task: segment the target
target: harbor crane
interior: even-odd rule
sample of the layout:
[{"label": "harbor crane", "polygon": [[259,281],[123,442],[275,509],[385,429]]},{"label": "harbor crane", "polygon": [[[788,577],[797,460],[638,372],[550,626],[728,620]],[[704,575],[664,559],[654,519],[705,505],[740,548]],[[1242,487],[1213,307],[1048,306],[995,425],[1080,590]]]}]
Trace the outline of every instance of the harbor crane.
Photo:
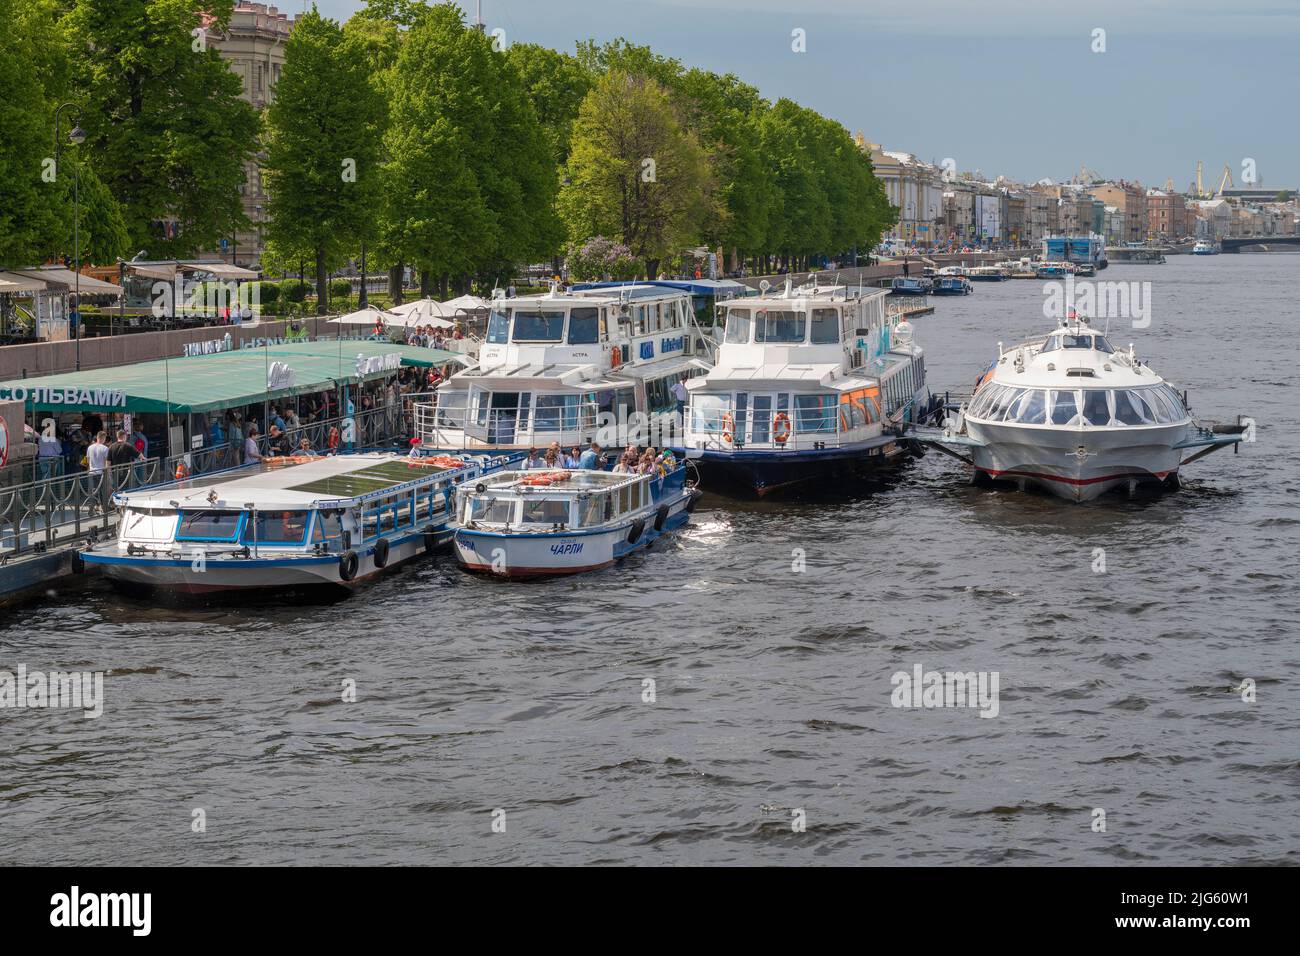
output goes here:
[{"label": "harbor crane", "polygon": [[1222,196],[1225,188],[1235,188],[1235,183],[1231,171],[1231,164],[1225,163],[1222,175],[1216,191],[1212,194],[1205,189],[1203,181],[1203,162],[1197,161],[1195,182],[1191,186],[1189,190],[1197,199],[1209,199],[1218,196]]}]

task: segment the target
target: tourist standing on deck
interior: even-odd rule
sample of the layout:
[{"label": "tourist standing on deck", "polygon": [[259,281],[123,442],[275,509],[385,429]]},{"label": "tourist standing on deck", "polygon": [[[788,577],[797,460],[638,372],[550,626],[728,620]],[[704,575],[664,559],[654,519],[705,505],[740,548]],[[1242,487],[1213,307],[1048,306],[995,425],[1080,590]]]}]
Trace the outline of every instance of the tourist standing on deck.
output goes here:
[{"label": "tourist standing on deck", "polygon": [[589,449],[582,454],[579,460],[579,467],[583,469],[597,469],[599,466],[599,460],[601,447],[594,439],[590,444]]},{"label": "tourist standing on deck", "polygon": [[678,380],[670,389],[673,396],[676,401],[677,414],[681,417],[684,413],[684,408],[688,393],[683,380]]},{"label": "tourist standing on deck", "polygon": [[258,430],[256,425],[249,425],[247,432],[247,437],[244,443],[244,462],[248,463],[261,462],[263,457],[258,446]]}]

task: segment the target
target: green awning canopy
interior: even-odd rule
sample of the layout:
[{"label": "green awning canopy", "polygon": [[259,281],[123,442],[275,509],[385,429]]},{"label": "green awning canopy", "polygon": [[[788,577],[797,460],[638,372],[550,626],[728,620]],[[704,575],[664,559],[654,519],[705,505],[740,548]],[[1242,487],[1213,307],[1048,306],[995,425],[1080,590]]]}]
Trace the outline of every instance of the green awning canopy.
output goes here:
[{"label": "green awning canopy", "polygon": [[[425,367],[459,361],[459,354],[441,350],[373,341],[343,340],[290,343],[154,361],[130,365],[0,382],[0,400],[25,400],[27,410],[180,413],[205,412],[333,388],[336,383],[355,383],[389,375],[397,365]],[[292,384],[271,389],[267,386],[272,364],[281,362],[292,374]]]}]

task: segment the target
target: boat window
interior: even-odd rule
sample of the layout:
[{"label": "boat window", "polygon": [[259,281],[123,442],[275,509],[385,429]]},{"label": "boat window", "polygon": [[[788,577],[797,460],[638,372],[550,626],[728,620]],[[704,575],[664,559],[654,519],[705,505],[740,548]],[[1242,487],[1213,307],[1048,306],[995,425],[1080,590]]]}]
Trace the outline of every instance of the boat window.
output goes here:
[{"label": "boat window", "polygon": [[1060,348],[1060,338],[1055,335],[1049,335],[1040,350],[1040,354],[1055,351]]},{"label": "boat window", "polygon": [[595,344],[599,342],[599,308],[575,308],[571,311],[569,321],[568,344],[575,345]]},{"label": "boat window", "polygon": [[692,395],[690,400],[691,430],[698,433],[718,434],[722,429],[729,399],[723,395]]},{"label": "boat window", "polygon": [[1040,425],[1046,423],[1046,394],[1044,389],[1032,389],[1020,404],[1016,420],[1023,423]]},{"label": "boat window", "polygon": [[1167,384],[1162,384],[1155,389],[1156,393],[1168,402],[1172,416],[1170,421],[1181,421],[1188,417],[1181,397],[1177,391]]},{"label": "boat window", "polygon": [[807,316],[802,312],[771,310],[760,310],[755,314],[756,342],[787,344],[802,344],[806,336]]},{"label": "boat window", "polygon": [[575,430],[578,426],[577,422],[579,401],[579,395],[563,395],[539,394],[536,399],[536,409],[534,419],[534,429],[538,431],[548,431]]},{"label": "boat window", "polygon": [[1078,409],[1075,391],[1051,390],[1050,394],[1052,406],[1051,415],[1052,425],[1069,425],[1078,424]]},{"label": "boat window", "polygon": [[1022,406],[1032,395],[1032,390],[1024,389],[1019,389],[1014,395],[1008,405],[1007,410],[1002,419],[1008,422],[1014,422],[1018,421]]},{"label": "boat window", "polygon": [[1083,413],[1088,423],[1095,426],[1105,426],[1109,424],[1111,418],[1106,389],[1085,389]]},{"label": "boat window", "polygon": [[1098,335],[1094,337],[1094,348],[1098,351],[1106,353],[1113,353],[1114,350],[1104,336]]},{"label": "boat window", "polygon": [[236,541],[243,526],[245,517],[245,512],[219,511],[182,511],[180,523],[176,535],[176,540]]},{"label": "boat window", "polygon": [[535,311],[515,310],[513,341],[518,342],[561,342],[564,322],[564,311]]},{"label": "boat window", "polygon": [[507,344],[509,337],[509,318],[507,313],[503,311],[493,311],[489,318],[486,340],[488,344]]},{"label": "boat window", "polygon": [[579,525],[585,527],[601,524],[604,520],[604,507],[605,495],[593,494],[589,498],[578,500]]},{"label": "boat window", "polygon": [[523,506],[523,523],[530,523],[551,525],[560,524],[569,524],[569,499],[537,499],[525,498]]},{"label": "boat window", "polygon": [[840,342],[839,316],[836,309],[814,309],[812,313],[811,332],[811,344],[834,344]]},{"label": "boat window", "polygon": [[171,510],[151,510],[129,509],[123,519],[123,538],[139,541],[170,541],[177,528],[177,513]]},{"label": "boat window", "polygon": [[1140,425],[1153,424],[1156,420],[1137,391],[1129,390],[1116,390],[1115,395],[1115,419],[1123,425]]},{"label": "boat window", "polygon": [[514,508],[514,501],[510,499],[486,498],[473,499],[471,511],[471,520],[489,523],[508,524]]},{"label": "boat window", "polygon": [[1061,336],[1061,341],[1064,348],[1071,349],[1088,349],[1092,348],[1092,335],[1068,334]]},{"label": "boat window", "polygon": [[799,432],[836,432],[836,396],[829,394],[795,395],[796,427]]},{"label": "boat window", "polygon": [[989,411],[985,417],[993,421],[1000,421],[1017,393],[1015,388],[1008,386],[1003,386],[995,396]]},{"label": "boat window", "polygon": [[244,543],[252,544],[255,540],[257,544],[285,544],[300,545],[305,543],[309,512],[305,511],[257,511],[251,527],[246,527],[243,536]]},{"label": "boat window", "polygon": [[320,511],[314,526],[313,539],[317,541],[340,538],[342,529],[341,512],[333,511],[328,512]]},{"label": "boat window", "polygon": [[748,344],[750,336],[751,324],[750,309],[728,309],[726,327],[723,341],[728,344]]}]

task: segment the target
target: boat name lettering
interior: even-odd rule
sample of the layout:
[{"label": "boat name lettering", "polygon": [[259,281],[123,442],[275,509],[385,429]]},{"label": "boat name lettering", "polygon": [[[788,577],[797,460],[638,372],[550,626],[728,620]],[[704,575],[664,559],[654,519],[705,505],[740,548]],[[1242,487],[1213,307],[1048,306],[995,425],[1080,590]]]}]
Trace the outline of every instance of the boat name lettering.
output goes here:
[{"label": "boat name lettering", "polygon": [[660,343],[660,351],[663,353],[683,350],[685,341],[684,336],[678,336],[678,337],[662,339]]},{"label": "boat name lettering", "polygon": [[551,545],[551,551],[553,555],[571,555],[580,553],[583,547],[582,543],[571,542],[569,543]]},{"label": "boat name lettering", "polygon": [[296,372],[285,362],[273,362],[268,366],[267,377],[267,390],[274,390],[293,387],[296,381]]},{"label": "boat name lettering", "polygon": [[653,341],[645,341],[640,343],[639,354],[640,359],[647,360],[654,358],[654,345]]}]

